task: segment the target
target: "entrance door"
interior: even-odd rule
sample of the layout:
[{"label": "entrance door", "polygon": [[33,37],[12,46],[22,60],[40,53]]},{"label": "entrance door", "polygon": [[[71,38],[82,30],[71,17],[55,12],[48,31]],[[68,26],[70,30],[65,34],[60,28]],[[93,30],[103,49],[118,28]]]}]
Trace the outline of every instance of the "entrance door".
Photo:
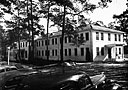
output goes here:
[{"label": "entrance door", "polygon": [[89,48],[86,48],[86,60],[87,62],[91,62],[91,57],[90,53]]},{"label": "entrance door", "polygon": [[108,48],[108,58],[112,59],[111,58],[111,48]]}]

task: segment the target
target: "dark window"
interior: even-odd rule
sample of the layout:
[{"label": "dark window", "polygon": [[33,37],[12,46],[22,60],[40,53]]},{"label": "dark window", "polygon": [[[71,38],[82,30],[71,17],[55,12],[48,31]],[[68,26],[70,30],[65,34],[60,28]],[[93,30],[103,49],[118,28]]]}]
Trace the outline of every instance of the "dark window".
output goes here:
[{"label": "dark window", "polygon": [[104,53],[104,47],[102,47],[101,50],[101,54],[103,57]]},{"label": "dark window", "polygon": [[97,56],[99,56],[99,47],[96,47]]},{"label": "dark window", "polygon": [[104,40],[104,35],[105,34],[101,33],[101,40]]},{"label": "dark window", "polygon": [[67,37],[65,37],[65,43],[67,43]]},{"label": "dark window", "polygon": [[119,48],[119,54],[121,54],[121,48]]},{"label": "dark window", "polygon": [[65,49],[65,56],[67,56],[67,49]]},{"label": "dark window", "polygon": [[99,32],[96,32],[96,40],[99,40]]},{"label": "dark window", "polygon": [[109,32],[108,34],[108,41],[112,40],[111,39],[111,36]]},{"label": "dark window", "polygon": [[38,57],[38,50],[36,53]]},{"label": "dark window", "polygon": [[117,47],[116,50],[116,57],[118,55],[117,52]]},{"label": "dark window", "polygon": [[115,34],[115,41],[117,41],[117,34]]},{"label": "dark window", "polygon": [[71,36],[68,37],[69,43],[71,43]]},{"label": "dark window", "polygon": [[71,49],[69,49],[69,56],[71,56]]},{"label": "dark window", "polygon": [[85,35],[86,39],[84,39],[88,41],[89,39],[89,33],[85,33]]},{"label": "dark window", "polygon": [[80,37],[83,37],[83,33],[82,34],[81,32]]},{"label": "dark window", "polygon": [[44,51],[42,49],[42,56],[44,56]]},{"label": "dark window", "polygon": [[84,48],[81,48],[81,56],[84,56]]},{"label": "dark window", "polygon": [[55,51],[55,56],[57,56],[57,48]]},{"label": "dark window", "polygon": [[74,48],[74,55],[77,56],[77,48]]},{"label": "dark window", "polygon": [[39,54],[40,57],[40,51],[39,49],[38,53],[39,51],[38,55]]},{"label": "dark window", "polygon": [[47,40],[45,40],[45,45],[47,45]]},{"label": "dark window", "polygon": [[50,55],[50,51],[49,50],[45,50],[45,56],[49,55],[48,56]]},{"label": "dark window", "polygon": [[42,41],[42,47],[44,44],[43,39]]},{"label": "dark window", "polygon": [[39,48],[40,46],[40,40],[39,42]]},{"label": "dark window", "polygon": [[36,44],[37,44],[37,48],[38,46],[38,40]]},{"label": "dark window", "polygon": [[22,43],[20,43],[20,47],[22,47]]},{"label": "dark window", "polygon": [[121,41],[121,37],[122,36],[118,35],[119,41]]},{"label": "dark window", "polygon": [[60,36],[60,45],[61,43],[62,38]]},{"label": "dark window", "polygon": [[27,41],[26,43],[26,48],[27,46]]},{"label": "dark window", "polygon": [[52,56],[54,56],[54,50],[52,50]]},{"label": "dark window", "polygon": [[55,38],[55,44],[57,44],[57,38]]},{"label": "dark window", "polygon": [[52,45],[54,45],[54,39],[52,39]]},{"label": "dark window", "polygon": [[47,56],[47,50],[45,50],[45,56]]},{"label": "dark window", "polygon": [[24,46],[24,41],[23,43],[23,48]]},{"label": "dark window", "polygon": [[85,90],[92,85],[91,84],[91,83],[89,79],[85,76],[81,77],[78,81],[78,85],[79,83],[80,90]]}]

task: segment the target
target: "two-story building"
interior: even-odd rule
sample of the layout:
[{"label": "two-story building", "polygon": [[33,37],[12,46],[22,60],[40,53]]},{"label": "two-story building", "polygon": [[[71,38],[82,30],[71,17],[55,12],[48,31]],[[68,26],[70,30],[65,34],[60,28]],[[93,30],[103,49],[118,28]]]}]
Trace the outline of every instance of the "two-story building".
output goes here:
[{"label": "two-story building", "polygon": [[[71,41],[72,40],[65,35],[64,40],[64,45],[63,49],[64,53],[64,60],[68,60],[69,59],[77,61],[98,61],[113,60],[120,61],[124,60],[124,54],[123,47],[124,43],[123,36],[124,32],[116,30],[111,29],[104,27],[93,25],[88,25],[88,26],[80,28],[78,32],[78,34],[84,37],[84,39],[86,42],[78,47],[72,45]],[[61,38],[61,31],[57,32],[56,32],[49,36],[48,48],[49,52],[49,59],[52,60],[60,60],[61,58],[60,51],[61,53],[61,42],[60,44]],[[47,49],[46,50],[47,41],[46,37],[42,37],[35,40],[36,55],[34,55],[38,58],[46,59],[47,57],[47,53],[46,55]]]}]

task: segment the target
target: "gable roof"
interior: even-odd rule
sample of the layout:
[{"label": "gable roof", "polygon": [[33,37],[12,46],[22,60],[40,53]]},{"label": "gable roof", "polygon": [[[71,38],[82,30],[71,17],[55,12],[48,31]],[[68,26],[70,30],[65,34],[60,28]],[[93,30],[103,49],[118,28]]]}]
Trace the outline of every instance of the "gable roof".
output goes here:
[{"label": "gable roof", "polygon": [[91,28],[94,30],[107,32],[120,33],[125,33],[125,32],[117,30],[111,29],[106,27],[94,25],[90,25],[90,29]]}]

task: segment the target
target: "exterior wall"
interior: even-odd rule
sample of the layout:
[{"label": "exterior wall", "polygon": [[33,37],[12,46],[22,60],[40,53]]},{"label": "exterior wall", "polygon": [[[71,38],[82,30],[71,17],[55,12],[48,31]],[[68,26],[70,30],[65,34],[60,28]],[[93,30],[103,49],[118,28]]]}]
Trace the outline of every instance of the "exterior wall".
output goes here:
[{"label": "exterior wall", "polygon": [[21,40],[20,43],[20,48],[21,52],[20,50],[21,54],[21,59],[28,60],[29,50],[28,52],[29,42],[26,40]]},{"label": "exterior wall", "polygon": [[[123,58],[123,46],[122,45],[124,44],[123,37],[123,33],[115,33],[108,32],[98,31],[94,31],[92,32],[93,36],[92,34],[93,38],[92,37],[93,41],[92,39],[93,43],[93,59],[94,61],[105,60],[109,58],[108,53],[108,48],[112,49],[111,50],[111,59],[114,59],[118,61],[120,60],[118,59],[122,60]],[[96,32],[99,32],[99,40],[96,40]],[[104,55],[101,55],[101,48],[104,48]],[[121,46],[115,46],[107,47],[107,45],[119,45],[122,44]],[[101,34],[102,32],[104,36],[104,40],[101,40]],[[111,39],[109,42],[108,38],[108,33],[110,33]],[[96,48],[99,47],[99,55],[97,55],[97,51]],[[115,40],[115,34],[117,35],[117,40],[116,42]],[[119,54],[119,47],[121,50],[121,54]],[[118,35],[120,35],[120,42],[119,40],[119,36]]]},{"label": "exterior wall", "polygon": [[[78,47],[73,45],[72,44],[67,37],[67,39],[65,39],[66,35],[64,38],[63,43],[64,43],[63,52],[64,60],[66,60],[70,59],[76,61],[98,61],[102,60],[103,61],[111,59],[110,60],[122,61],[124,57],[123,45],[124,43],[123,36],[123,32],[109,31],[93,29],[87,29],[87,28],[80,31],[79,30],[79,35],[83,34],[84,39],[86,42]],[[48,47],[49,51],[49,60],[60,60],[61,58],[60,52],[61,48],[60,39],[60,32],[59,34],[50,36],[49,39],[49,43]],[[35,41],[35,56],[36,58],[47,59],[46,51],[47,49],[46,42],[46,38],[40,38],[36,40]],[[22,58],[23,59],[28,60],[28,45],[29,45],[27,41],[26,40],[22,40],[20,44],[21,48],[22,53],[23,51]],[[96,40],[96,32],[100,33],[99,34],[99,40]],[[86,33],[90,34],[89,35],[89,40],[86,40]],[[112,40],[108,40],[108,33],[109,33],[111,37],[110,39]],[[101,40],[101,33],[103,33],[103,40]],[[117,36],[117,41],[115,41],[115,33]],[[99,50],[99,55],[97,55],[97,47]],[[77,48],[77,56],[75,51]],[[119,34],[120,36],[120,41],[119,38]]]},{"label": "exterior wall", "polygon": [[[89,40],[88,40],[83,44],[85,45],[80,45],[80,47],[78,47],[71,44],[73,43],[70,43],[68,37],[66,41],[65,40],[65,36],[64,39],[64,46],[63,50],[64,54],[63,52],[64,56],[64,60],[68,60],[69,59],[77,61],[81,60],[79,61],[87,61],[86,58],[86,48],[89,48],[90,51],[90,41],[91,43],[90,39],[91,40],[90,36],[90,32],[88,31],[83,31],[78,33],[80,34],[78,35],[81,35],[83,33],[84,40],[85,38],[85,33],[88,33],[89,35]],[[49,59],[52,60],[59,60],[61,59],[60,52],[61,47],[60,40],[60,36],[56,36],[54,37],[52,37],[48,40],[50,41],[50,45],[48,46],[50,53]],[[39,58],[41,58],[46,59],[47,57],[45,54],[46,49],[45,40],[47,39],[43,39],[43,47],[42,44],[42,39],[40,39],[36,40],[36,42],[37,46],[36,44],[37,55],[35,55]],[[82,52],[83,54],[82,56],[81,54],[81,48],[85,50]],[[77,55],[75,55],[75,53],[74,49],[77,49]],[[57,39],[57,44],[55,44],[55,38]],[[54,44],[52,44],[52,40],[54,39]],[[66,51],[64,50],[67,50],[67,54],[66,56]],[[56,53],[57,50],[57,55]],[[43,56],[42,54],[43,51]],[[54,51],[54,56],[53,54]],[[71,49],[71,53],[70,51]]]}]

